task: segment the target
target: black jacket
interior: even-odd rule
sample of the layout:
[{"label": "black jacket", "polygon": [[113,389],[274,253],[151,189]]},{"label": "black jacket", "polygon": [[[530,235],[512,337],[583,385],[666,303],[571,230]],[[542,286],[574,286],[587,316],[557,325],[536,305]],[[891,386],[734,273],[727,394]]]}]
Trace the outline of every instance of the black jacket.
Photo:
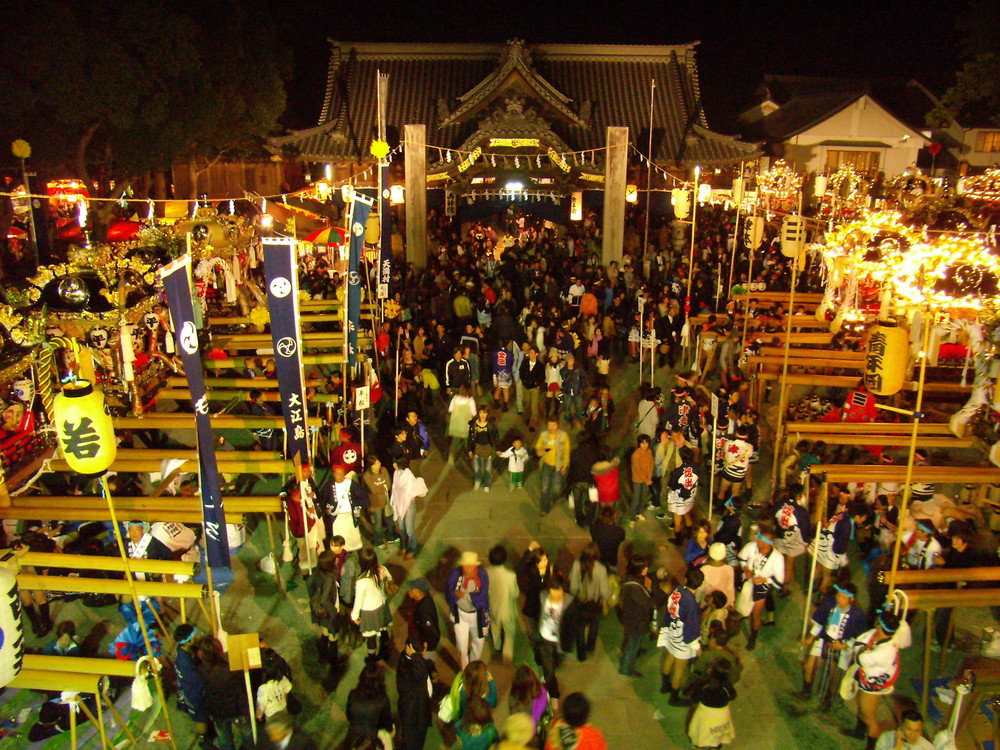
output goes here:
[{"label": "black jacket", "polygon": [[396,669],[396,673],[398,701],[397,705],[401,734],[398,744],[399,750],[422,750],[432,719],[432,703],[428,691],[428,682],[431,665],[419,652],[409,657],[404,653],[399,658]]},{"label": "black jacket", "polygon": [[545,378],[545,364],[537,358],[533,368],[531,361],[526,357],[522,362],[520,366],[520,377],[523,387],[527,389],[539,388],[544,384]]},{"label": "black jacket", "polygon": [[645,587],[642,581],[630,578],[623,583],[620,593],[621,605],[621,619],[625,635],[634,635],[650,633],[654,604],[652,595]]},{"label": "black jacket", "polygon": [[426,650],[433,651],[437,649],[440,637],[438,613],[433,600],[430,595],[426,595],[424,598],[414,604],[409,622],[409,631],[415,635],[426,644]]},{"label": "black jacket", "polygon": [[591,538],[597,544],[601,554],[600,560],[606,567],[610,574],[618,570],[618,550],[625,537],[625,530],[616,524],[607,524],[597,519],[591,526]]}]

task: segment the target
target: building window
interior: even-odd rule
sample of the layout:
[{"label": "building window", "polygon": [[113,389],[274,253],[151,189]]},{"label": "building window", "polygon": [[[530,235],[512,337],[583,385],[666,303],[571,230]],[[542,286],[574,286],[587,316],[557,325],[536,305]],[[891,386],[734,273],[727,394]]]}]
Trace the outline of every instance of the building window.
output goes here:
[{"label": "building window", "polygon": [[879,153],[875,151],[827,150],[826,159],[826,170],[828,174],[834,173],[842,166],[848,166],[860,173],[875,176],[879,169]]},{"label": "building window", "polygon": [[977,134],[976,147],[976,152],[1000,152],[1000,131],[982,131]]}]

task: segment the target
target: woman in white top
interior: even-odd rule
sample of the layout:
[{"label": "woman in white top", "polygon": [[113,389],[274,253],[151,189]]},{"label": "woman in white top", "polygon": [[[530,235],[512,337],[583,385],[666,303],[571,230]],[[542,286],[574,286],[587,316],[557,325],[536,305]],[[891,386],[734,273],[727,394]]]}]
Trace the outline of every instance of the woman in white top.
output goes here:
[{"label": "woman in white top", "polygon": [[270,718],[276,714],[285,711],[287,707],[287,697],[292,689],[292,684],[285,675],[275,668],[275,662],[269,661],[263,667],[263,681],[256,692],[256,702],[257,706],[256,713],[258,720]]},{"label": "woman in white top", "polygon": [[478,412],[476,402],[467,386],[462,386],[452,398],[448,406],[449,415],[448,434],[451,438],[448,461],[453,464],[456,452],[463,447],[468,436],[470,420],[475,419]]},{"label": "woman in white top", "polygon": [[365,547],[358,554],[360,572],[355,584],[355,594],[351,618],[360,627],[361,635],[365,637],[369,660],[383,659],[388,655],[389,633],[392,618],[387,601],[387,591],[392,579],[388,570],[379,563],[377,555],[373,548]]},{"label": "woman in white top", "polygon": [[859,717],[853,730],[841,730],[843,734],[860,739],[867,737],[868,748],[874,748],[880,731],[877,713],[882,697],[892,693],[899,674],[899,649],[893,637],[899,627],[899,617],[891,610],[880,610],[876,618],[876,627],[861,634],[854,640],[854,646],[858,649],[856,659],[858,669],[856,674]]},{"label": "woman in white top", "polygon": [[748,584],[752,586],[752,594],[753,608],[751,614],[751,632],[746,646],[747,650],[753,650],[756,645],[757,636],[761,626],[761,619],[766,600],[773,589],[778,588],[784,583],[785,565],[783,555],[774,548],[774,533],[773,524],[761,520],[758,527],[756,539],[745,545],[739,555],[744,574],[744,587]]}]

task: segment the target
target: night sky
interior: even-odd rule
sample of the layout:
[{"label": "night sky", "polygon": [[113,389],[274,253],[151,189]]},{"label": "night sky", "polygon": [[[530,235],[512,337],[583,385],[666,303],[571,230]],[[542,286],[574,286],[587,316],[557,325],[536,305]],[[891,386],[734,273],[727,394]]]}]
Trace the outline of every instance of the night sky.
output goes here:
[{"label": "night sky", "polygon": [[397,42],[501,42],[516,35],[531,43],[675,44],[699,40],[698,57],[706,113],[711,128],[732,133],[734,116],[753,101],[753,92],[765,73],[857,77],[872,76],[915,77],[939,95],[950,83],[959,64],[956,20],[967,3],[831,2],[825,4],[753,2],[732,5],[700,1],[685,3],[625,0],[600,3],[419,2],[359,3],[301,0],[293,5],[272,2],[276,26],[293,44],[296,77],[289,87],[289,108],[283,123],[292,128],[316,125],[323,94],[328,56],[328,36],[342,41]]}]

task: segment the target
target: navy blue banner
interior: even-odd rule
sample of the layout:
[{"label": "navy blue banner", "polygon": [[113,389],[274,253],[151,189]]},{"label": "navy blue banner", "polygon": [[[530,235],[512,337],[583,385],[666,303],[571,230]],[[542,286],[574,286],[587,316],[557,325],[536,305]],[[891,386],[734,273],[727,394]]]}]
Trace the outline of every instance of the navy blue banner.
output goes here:
[{"label": "navy blue banner", "polygon": [[392,228],[391,215],[391,203],[390,168],[388,163],[379,164],[380,204],[379,203],[380,231],[379,264],[377,276],[377,299],[387,299],[389,295],[389,288],[391,273],[392,250],[391,241]]},{"label": "navy blue banner", "polygon": [[299,310],[299,291],[295,253],[296,245],[294,238],[266,237],[262,240],[270,326],[276,365],[276,370],[285,424],[285,459],[294,459],[297,453],[303,466],[310,463],[303,371],[302,367]]},{"label": "navy blue banner", "polygon": [[352,196],[352,202],[350,218],[347,304],[348,366],[353,367],[355,363],[355,357],[358,352],[358,337],[361,315],[361,286],[360,263],[365,237],[365,228],[374,199],[356,192]]},{"label": "navy blue banner", "polygon": [[176,349],[182,361],[194,411],[204,531],[208,563],[213,568],[230,566],[230,554],[224,509],[215,452],[215,442],[211,426],[201,353],[192,297],[191,257],[186,254],[160,270],[176,337]]}]

